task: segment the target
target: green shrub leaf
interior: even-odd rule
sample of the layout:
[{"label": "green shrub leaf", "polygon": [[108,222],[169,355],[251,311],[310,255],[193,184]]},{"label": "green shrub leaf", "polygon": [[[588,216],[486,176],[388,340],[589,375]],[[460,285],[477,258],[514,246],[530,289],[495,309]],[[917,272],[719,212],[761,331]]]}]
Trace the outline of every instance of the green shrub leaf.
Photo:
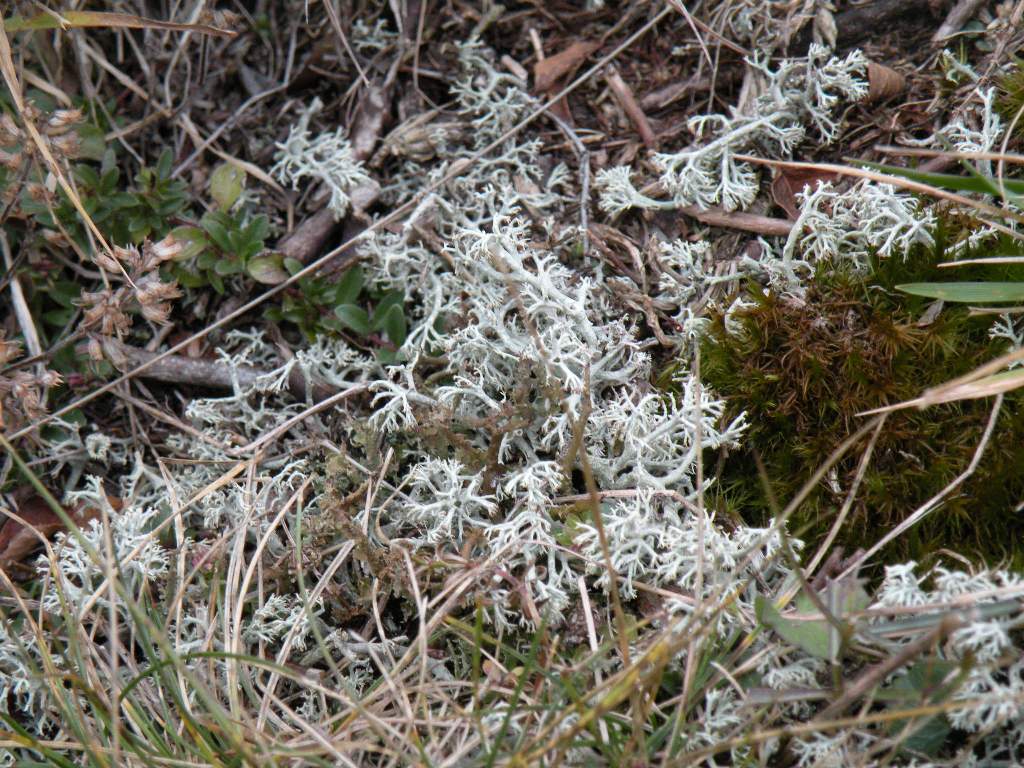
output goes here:
[{"label": "green shrub leaf", "polygon": [[361,267],[357,265],[347,270],[337,285],[335,299],[338,304],[353,304],[361,293],[364,285],[364,279]]},{"label": "green shrub leaf", "polygon": [[349,304],[346,304],[336,307],[335,314],[342,323],[351,330],[361,335],[366,335],[370,333],[370,325],[368,316],[365,310],[355,305]]},{"label": "green shrub leaf", "polygon": [[396,346],[401,347],[405,340],[407,335],[407,326],[402,305],[392,305],[385,316],[384,328],[388,337]]},{"label": "green shrub leaf", "polygon": [[209,187],[211,196],[223,212],[229,210],[240,197],[243,190],[246,176],[245,171],[230,163],[223,163],[217,167],[211,175]]},{"label": "green shrub leaf", "polygon": [[288,279],[289,275],[283,266],[283,260],[280,254],[273,253],[263,256],[258,256],[249,260],[246,268],[249,275],[258,282],[270,285],[276,285]]}]

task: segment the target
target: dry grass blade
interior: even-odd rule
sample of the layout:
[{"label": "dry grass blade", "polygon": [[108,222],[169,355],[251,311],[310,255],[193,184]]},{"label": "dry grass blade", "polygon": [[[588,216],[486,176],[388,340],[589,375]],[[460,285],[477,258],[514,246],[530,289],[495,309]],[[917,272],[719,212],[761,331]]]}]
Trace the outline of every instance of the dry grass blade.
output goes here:
[{"label": "dry grass blade", "polygon": [[146,18],[127,13],[69,10],[57,14],[53,12],[45,12],[29,18],[15,16],[4,20],[3,24],[7,31],[12,32],[83,28],[108,28],[157,29],[197,33],[225,37],[235,37],[237,32],[204,24],[178,23]]},{"label": "dry grass blade", "polygon": [[919,398],[864,412],[858,415],[866,416],[887,413],[912,407],[924,408],[931,405],[992,396],[1012,391],[1024,385],[1024,369],[1004,371],[1001,370],[1024,359],[1024,349],[1017,349],[979,367],[971,372],[925,392]]},{"label": "dry grass blade", "polygon": [[[973,199],[930,185],[908,179],[880,173],[870,170],[828,163],[811,163],[773,160],[737,154],[735,159],[754,164],[795,170],[823,172],[869,180],[901,188],[958,204],[968,209],[974,209],[1001,218],[1010,218],[1024,224],[1024,215],[1014,210],[1001,208],[981,201]],[[1017,238],[1024,239],[1024,235],[1007,230]]]}]

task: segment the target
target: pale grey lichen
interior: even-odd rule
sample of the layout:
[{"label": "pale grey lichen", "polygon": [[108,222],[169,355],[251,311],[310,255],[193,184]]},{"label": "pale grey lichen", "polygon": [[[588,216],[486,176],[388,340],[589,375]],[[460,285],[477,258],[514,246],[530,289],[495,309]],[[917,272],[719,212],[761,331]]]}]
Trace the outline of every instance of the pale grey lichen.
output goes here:
[{"label": "pale grey lichen", "polygon": [[[392,635],[367,641],[335,623],[330,600],[355,595],[369,582],[412,592],[404,569],[424,562],[446,575],[454,562],[483,574],[465,588],[502,636],[524,627],[558,626],[589,584],[596,595],[613,587],[598,526],[573,474],[584,455],[601,498],[597,511],[621,594],[630,599],[649,589],[663,599],[667,633],[679,632],[694,615],[713,643],[747,635],[756,673],[770,690],[827,688],[837,668],[774,635],[758,620],[758,598],[775,599],[798,584],[783,553],[802,548],[772,520],[763,528],[722,523],[700,499],[712,486],[696,472],[704,450],[734,447],[743,439],[744,418],[725,419],[725,403],[683,366],[669,393],[651,388],[652,363],[634,316],[609,299],[608,285],[581,272],[552,221],[565,209],[568,190],[563,172],[543,173],[539,144],[509,140],[496,155],[424,197],[403,229],[376,235],[360,247],[371,278],[386,289],[404,289],[411,300],[409,336],[389,366],[337,339],[321,338],[284,362],[260,332],[228,334],[219,353],[224,366],[261,366],[267,375],[216,398],[195,398],[183,411],[191,431],[166,440],[174,462],[135,456],[118,484],[124,507],[115,510],[97,479],[67,500],[102,507],[110,530],[97,521],[57,539],[54,557],[39,560],[41,610],[53,618],[93,603],[88,631],[102,630],[111,610],[130,620],[129,600],[160,610],[181,573],[192,579],[161,626],[176,653],[223,655],[214,666],[192,656],[180,668],[201,677],[215,697],[229,699],[229,661],[264,652],[278,664],[310,665],[327,659],[333,686],[360,692],[382,680],[382,657],[409,649],[386,614],[375,627]],[[728,275],[716,273],[712,249],[702,243],[675,241],[656,246],[656,295],[692,328],[692,304],[726,279],[762,277],[772,290],[790,290],[819,261],[893,254],[929,239],[929,220],[912,199],[880,185],[863,184],[846,193],[825,184],[805,193],[800,218],[781,256],[765,241],[760,259],[739,258]],[[778,93],[766,93],[758,116],[714,121],[709,153],[662,160],[677,194],[689,183],[700,200],[741,204],[753,179],[730,158],[744,146],[786,152],[810,124],[824,139],[835,135],[838,99],[857,96],[859,59],[847,57],[809,72],[806,62],[769,73]],[[951,702],[950,723],[981,738],[979,749],[1002,760],[1022,743],[1023,664],[1006,660],[1016,645],[1017,616],[974,616],[934,652],[976,662]],[[487,51],[474,41],[460,52],[459,113],[478,133],[451,145],[456,161],[496,138],[534,104],[517,80],[495,72]],[[914,608],[958,600],[983,608],[1008,591],[1024,592],[1017,575],[994,571],[919,570],[910,564],[888,567],[871,608]],[[56,709],[24,652],[32,633],[7,621],[0,625],[0,689],[43,730]],[[745,718],[746,679],[711,687],[701,699],[685,736],[697,747],[729,738]],[[826,734],[793,736],[790,747],[798,765],[846,765],[878,744],[879,734],[855,728],[840,739]],[[201,577],[225,566],[238,586],[250,571],[292,562],[313,583],[301,588],[285,577],[269,591],[247,580],[226,620]],[[335,716],[336,702],[297,676],[264,698],[277,717],[292,708],[318,725]],[[295,370],[339,389],[367,387],[363,399],[318,412],[286,385]],[[472,698],[464,704],[488,737],[501,729],[513,738],[530,728],[526,712]],[[627,170],[611,169],[613,208],[633,205]],[[410,161],[391,191],[409,200],[424,167]],[[430,595],[402,595],[423,611],[450,583],[430,578]],[[240,457],[238,448],[273,432],[277,436],[264,454]],[[319,480],[322,473],[356,499],[350,512]],[[105,557],[116,561],[124,592],[100,588],[110,569]],[[755,761],[749,746],[720,755],[718,765]],[[434,681],[452,677],[445,660],[423,660]],[[331,547],[303,547],[308,535],[325,535]],[[807,717],[811,704],[785,708],[791,720]],[[640,651],[649,636],[638,630],[630,649]],[[352,176],[329,176],[345,194]],[[868,644],[873,619],[856,627]],[[620,668],[610,654],[593,667]],[[684,670],[687,649],[668,662]],[[76,431],[66,446],[86,450]],[[984,707],[956,707],[980,695]],[[95,437],[92,451],[100,457],[106,441]],[[730,131],[760,124],[727,140]]]},{"label": "pale grey lichen", "polygon": [[937,222],[933,212],[911,196],[900,192],[890,185],[863,180],[847,190],[839,191],[830,182],[819,182],[813,190],[808,187],[797,196],[801,203],[800,213],[782,250],[782,261],[791,261],[799,255],[811,263],[842,260],[866,270],[872,255],[883,257],[902,256],[916,243],[928,247],[934,245],[933,232]]},{"label": "pale grey lichen", "polygon": [[[866,59],[860,51],[853,51],[844,58],[830,57],[827,49],[814,45],[805,60],[785,60],[774,71],[765,61],[755,58],[747,63],[766,78],[766,85],[761,95],[754,100],[748,113],[700,115],[690,120],[689,127],[699,141],[694,146],[676,153],[655,153],[651,161],[661,172],[660,183],[671,196],[671,204],[677,206],[697,205],[703,207],[721,204],[727,211],[747,207],[759,192],[758,175],[752,166],[736,157],[744,153],[770,158],[787,158],[812,130],[826,144],[837,139],[841,124],[835,113],[842,101],[858,101],[867,94]],[[628,172],[609,168],[598,174],[597,183],[601,193],[599,204],[604,211],[616,213],[630,206],[665,207],[669,202],[652,201],[632,188]]]},{"label": "pale grey lichen", "polygon": [[292,126],[286,141],[277,144],[276,162],[271,172],[283,183],[290,184],[292,189],[298,190],[301,183],[322,183],[329,193],[328,207],[338,220],[346,215],[351,202],[350,194],[354,189],[371,181],[361,162],[356,159],[342,128],[325,132],[313,137],[309,128],[310,119],[324,107],[318,97],[302,112],[296,124]]}]

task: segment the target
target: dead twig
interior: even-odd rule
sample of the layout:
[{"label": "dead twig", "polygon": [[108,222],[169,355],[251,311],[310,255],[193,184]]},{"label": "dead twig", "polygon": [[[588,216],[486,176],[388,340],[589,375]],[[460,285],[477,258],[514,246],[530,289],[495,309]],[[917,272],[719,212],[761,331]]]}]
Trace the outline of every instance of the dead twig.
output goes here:
[{"label": "dead twig", "polygon": [[985,0],[959,0],[954,7],[950,10],[945,19],[932,38],[932,42],[938,44],[957,33],[978,11],[985,4]]},{"label": "dead twig", "polygon": [[324,245],[339,224],[331,210],[325,208],[304,220],[289,234],[278,243],[277,250],[287,258],[293,258],[305,265]]},{"label": "dead twig", "polygon": [[638,103],[632,91],[622,78],[614,67],[610,67],[606,76],[606,80],[616,99],[627,116],[633,124],[640,136],[645,146],[649,149],[653,149],[657,142],[656,137],[646,116]]},{"label": "dead twig", "polygon": [[[216,389],[232,389],[236,384],[243,388],[251,387],[271,372],[250,366],[231,366],[220,360],[197,359],[175,354],[165,356],[161,353],[152,352],[128,345],[111,338],[103,340],[103,350],[107,359],[120,371],[127,371],[146,365],[145,370],[138,375],[142,377],[173,384],[187,384]],[[298,398],[305,399],[308,391],[314,401],[319,402],[331,396],[333,391],[322,384],[308,381],[302,371],[296,368],[289,374],[288,389]]]},{"label": "dead twig", "polygon": [[582,252],[585,257],[589,252],[589,209],[590,187],[590,158],[585,146],[575,131],[552,111],[548,115],[556,124],[574,148],[577,155],[580,177],[580,226],[582,242]]},{"label": "dead twig", "polygon": [[679,207],[679,211],[703,223],[724,228],[735,229],[773,236],[788,236],[793,227],[793,221],[738,211],[727,211],[723,209],[714,207],[705,209],[694,205]]}]

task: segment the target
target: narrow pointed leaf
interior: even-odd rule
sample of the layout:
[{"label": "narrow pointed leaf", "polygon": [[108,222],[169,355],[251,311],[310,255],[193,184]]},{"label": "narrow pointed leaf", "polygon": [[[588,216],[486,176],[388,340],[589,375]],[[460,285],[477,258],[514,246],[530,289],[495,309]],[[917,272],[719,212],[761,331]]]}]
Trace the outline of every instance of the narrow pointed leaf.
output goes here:
[{"label": "narrow pointed leaf", "polygon": [[1024,282],[996,282],[952,282],[914,283],[898,285],[898,289],[913,295],[944,300],[949,302],[978,304],[991,303],[1018,302],[1024,301]]}]

